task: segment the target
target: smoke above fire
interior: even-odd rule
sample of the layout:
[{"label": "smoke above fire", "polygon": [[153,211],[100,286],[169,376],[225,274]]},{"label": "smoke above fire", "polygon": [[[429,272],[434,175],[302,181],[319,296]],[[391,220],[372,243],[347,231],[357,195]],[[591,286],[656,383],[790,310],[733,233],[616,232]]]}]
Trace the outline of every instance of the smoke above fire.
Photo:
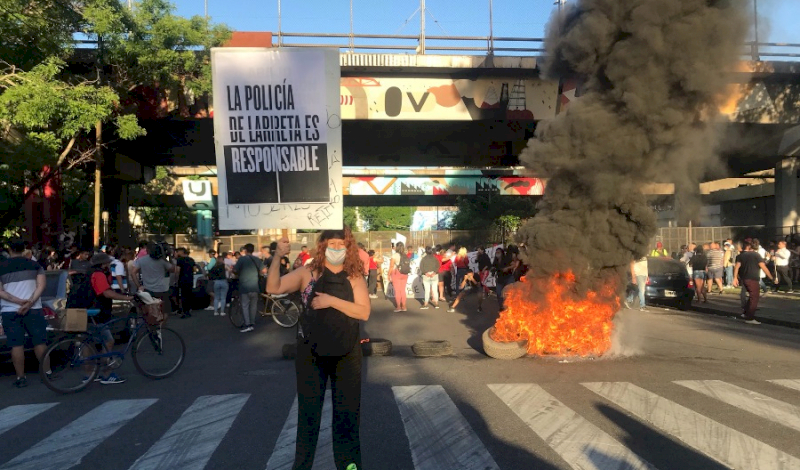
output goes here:
[{"label": "smoke above fire", "polygon": [[708,168],[718,165],[716,127],[713,120],[730,73],[740,57],[748,24],[742,3],[737,0],[580,0],[569,3],[564,12],[550,23],[546,44],[547,52],[546,74],[551,77],[575,77],[583,81],[583,95],[554,120],[543,123],[520,157],[524,165],[549,177],[548,187],[537,214],[520,232],[520,241],[526,245],[524,256],[533,277],[547,277],[571,268],[581,289],[599,288],[609,274],[618,277],[633,258],[644,255],[656,228],[655,217],[640,189],[642,185],[653,182],[675,183],[676,193],[693,194]]},{"label": "smoke above fire", "polygon": [[[747,12],[741,0],[573,0],[550,21],[546,43],[545,75],[553,79],[569,77],[582,81],[582,95],[553,120],[541,123],[520,158],[525,166],[549,179],[538,213],[517,233],[523,248],[521,255],[530,272],[521,287],[531,302],[539,302],[536,312],[559,275],[570,272],[575,279],[567,295],[579,302],[610,289],[621,290],[630,261],[646,254],[656,229],[656,218],[640,188],[652,182],[674,183],[677,196],[696,193],[698,184],[708,170],[718,165],[715,118],[731,73],[740,57],[748,28]],[[496,325],[498,340],[511,340],[525,321],[508,316],[524,314],[504,312]],[[559,302],[547,308],[564,308]]]}]

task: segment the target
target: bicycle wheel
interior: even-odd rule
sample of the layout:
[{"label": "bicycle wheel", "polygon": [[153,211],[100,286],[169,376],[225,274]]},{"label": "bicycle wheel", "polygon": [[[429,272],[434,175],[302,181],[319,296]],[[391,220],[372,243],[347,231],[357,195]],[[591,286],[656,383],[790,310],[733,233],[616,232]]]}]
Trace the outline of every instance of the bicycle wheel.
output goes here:
[{"label": "bicycle wheel", "polygon": [[241,303],[238,295],[233,297],[229,306],[227,310],[227,315],[232,325],[237,328],[241,328],[244,326],[244,322],[243,313],[241,307]]},{"label": "bicycle wheel", "polygon": [[[96,347],[83,336],[74,336],[61,339],[48,347],[42,359],[44,366],[40,367],[40,375],[44,384],[50,389],[56,392],[66,394],[81,391],[93,382],[99,371],[99,359],[89,359],[98,354]],[[48,363],[52,374],[45,374]]]},{"label": "bicycle wheel", "polygon": [[297,324],[300,314],[299,306],[293,301],[289,299],[277,299],[273,301],[272,310],[272,317],[275,322],[282,327],[289,328]]},{"label": "bicycle wheel", "polygon": [[148,327],[141,330],[132,350],[132,359],[137,370],[143,375],[152,379],[160,379],[168,377],[175,373],[181,366],[185,358],[185,343],[181,336],[172,329],[164,327]]}]

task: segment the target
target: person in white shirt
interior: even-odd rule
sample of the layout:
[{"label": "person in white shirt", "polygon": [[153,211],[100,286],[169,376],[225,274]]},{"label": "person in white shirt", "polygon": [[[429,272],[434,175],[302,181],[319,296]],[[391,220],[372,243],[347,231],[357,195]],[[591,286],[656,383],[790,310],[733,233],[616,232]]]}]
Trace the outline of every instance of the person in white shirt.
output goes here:
[{"label": "person in white shirt", "polygon": [[[792,293],[793,289],[792,278],[789,269],[789,264],[791,253],[787,248],[785,241],[778,241],[778,248],[775,253],[775,265],[779,280],[782,284],[784,281],[787,285],[787,292]],[[775,284],[775,291],[777,292],[779,284]]]},{"label": "person in white shirt", "polygon": [[[638,290],[639,300],[639,309],[642,311],[646,310],[645,298],[646,284],[648,276],[648,272],[647,257],[642,257],[637,260],[631,262],[630,268],[632,284],[636,286]],[[631,305],[633,301],[634,291],[631,291],[626,299],[625,304],[626,308],[631,309]]]},{"label": "person in white shirt", "polygon": [[[756,237],[753,240],[754,247],[754,251],[757,251],[766,264],[769,260],[768,251],[762,246],[761,247],[760,242]],[[763,272],[759,272],[760,276],[760,285],[762,293],[765,294],[769,291],[764,280],[766,274],[762,271]]]}]

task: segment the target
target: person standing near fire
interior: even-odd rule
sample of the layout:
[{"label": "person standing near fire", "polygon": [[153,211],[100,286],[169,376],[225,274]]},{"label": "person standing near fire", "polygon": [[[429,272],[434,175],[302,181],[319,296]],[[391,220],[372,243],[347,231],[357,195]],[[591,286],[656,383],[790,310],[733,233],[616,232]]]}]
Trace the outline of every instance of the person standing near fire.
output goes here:
[{"label": "person standing near fire", "polygon": [[[647,311],[645,299],[646,286],[648,275],[648,270],[647,257],[642,257],[637,260],[632,261],[630,266],[631,282],[637,287],[639,302],[639,311]],[[626,308],[631,309],[634,293],[637,291],[630,291],[624,304]]]},{"label": "person standing near fire", "polygon": [[662,241],[661,243],[660,241],[656,243],[656,248],[651,251],[649,255],[651,257],[669,257],[669,253],[668,252],[663,246]]},{"label": "person standing near fire", "polygon": [[744,307],[744,311],[741,317],[749,324],[757,325],[761,323],[755,319],[755,312],[757,308],[761,291],[760,287],[762,273],[774,283],[778,282],[772,275],[767,268],[763,258],[754,249],[753,242],[749,240],[745,240],[742,245],[743,250],[737,257],[734,269],[734,286],[742,285],[743,289],[746,290],[749,297]]},{"label": "person standing near fire", "polygon": [[[269,269],[266,292],[274,294],[302,293],[304,311],[300,318],[297,334],[297,354],[295,360],[298,408],[294,470],[312,470],[318,440],[325,390],[330,379],[333,404],[332,430],[334,461],[337,470],[345,470],[362,467],[360,441],[360,416],[362,367],[362,354],[359,342],[359,322],[368,320],[371,312],[370,302],[356,243],[349,229],[342,230],[326,230],[319,235],[316,256],[311,264],[297,269],[282,277],[275,262]],[[285,238],[278,243],[275,256],[284,256],[289,250],[289,241]]]}]

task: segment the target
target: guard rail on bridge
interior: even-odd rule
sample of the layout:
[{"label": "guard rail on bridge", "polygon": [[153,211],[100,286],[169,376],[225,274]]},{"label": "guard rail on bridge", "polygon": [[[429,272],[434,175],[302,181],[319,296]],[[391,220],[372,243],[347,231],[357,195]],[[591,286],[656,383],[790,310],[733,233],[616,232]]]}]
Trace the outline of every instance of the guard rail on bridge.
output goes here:
[{"label": "guard rail on bridge", "polygon": [[[514,53],[522,55],[541,55],[545,53],[544,38],[487,36],[414,35],[378,34],[320,33],[292,33],[279,31],[276,35],[276,47],[305,47],[336,48],[345,52],[412,51],[418,54],[424,54],[428,51],[448,53],[462,53],[469,52],[490,55],[497,53]],[[800,43],[755,42],[751,41],[743,45],[742,58],[757,61],[766,59],[779,60],[800,59]],[[85,48],[94,48],[98,44],[94,40],[76,39],[77,46]],[[286,37],[295,42],[286,42]],[[343,39],[347,42],[338,41]]]}]

